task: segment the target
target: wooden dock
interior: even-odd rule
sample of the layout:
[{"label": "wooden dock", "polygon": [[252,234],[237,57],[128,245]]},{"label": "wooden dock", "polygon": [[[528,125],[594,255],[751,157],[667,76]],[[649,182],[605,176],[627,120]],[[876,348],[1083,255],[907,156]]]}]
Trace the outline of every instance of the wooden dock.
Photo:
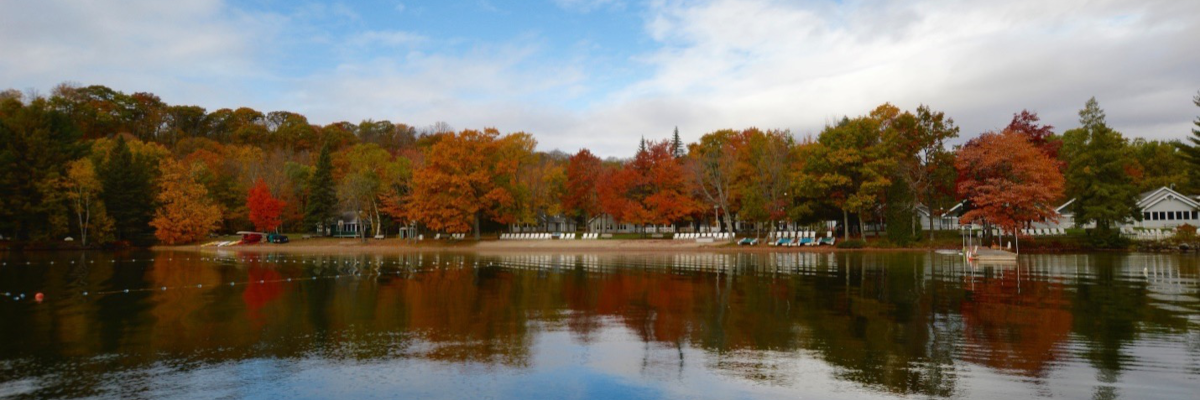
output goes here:
[{"label": "wooden dock", "polygon": [[1009,251],[980,248],[971,260],[980,263],[1006,263],[1008,264],[1015,263],[1017,259],[1017,254]]}]

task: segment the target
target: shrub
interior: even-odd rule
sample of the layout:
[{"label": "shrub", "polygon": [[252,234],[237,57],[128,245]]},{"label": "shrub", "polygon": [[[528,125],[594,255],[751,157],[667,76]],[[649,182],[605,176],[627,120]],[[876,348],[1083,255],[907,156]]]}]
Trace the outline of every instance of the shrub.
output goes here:
[{"label": "shrub", "polygon": [[1088,232],[1088,239],[1092,247],[1104,249],[1121,249],[1128,248],[1131,244],[1129,239],[1122,236],[1117,230],[1109,229],[1090,229]]},{"label": "shrub", "polygon": [[1183,224],[1177,228],[1173,238],[1182,242],[1190,242],[1195,240],[1197,236],[1197,228],[1188,224]]}]

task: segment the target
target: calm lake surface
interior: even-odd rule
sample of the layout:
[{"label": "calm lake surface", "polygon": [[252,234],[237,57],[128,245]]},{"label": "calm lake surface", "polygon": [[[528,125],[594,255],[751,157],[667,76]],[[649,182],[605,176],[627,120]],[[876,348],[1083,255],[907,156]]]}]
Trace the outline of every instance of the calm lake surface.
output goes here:
[{"label": "calm lake surface", "polygon": [[1200,387],[1200,257],[1149,254],[1023,255],[1019,267],[969,266],[956,257],[926,253],[557,255],[476,256],[471,254],[337,255],[130,252],[129,253],[0,254],[0,398],[468,398],[472,399],[605,398],[628,399],[848,398],[1070,398],[1195,399]]}]

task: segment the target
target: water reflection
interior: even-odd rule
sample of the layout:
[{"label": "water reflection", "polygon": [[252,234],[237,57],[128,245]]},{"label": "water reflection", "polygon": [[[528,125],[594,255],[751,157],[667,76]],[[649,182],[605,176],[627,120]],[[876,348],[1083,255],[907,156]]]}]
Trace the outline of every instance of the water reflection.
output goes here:
[{"label": "water reflection", "polygon": [[[908,395],[983,398],[1049,396],[1108,398],[1177,398],[1190,395],[1200,373],[1200,307],[1197,258],[1173,255],[1043,255],[1023,257],[1020,266],[971,266],[956,258],[928,253],[851,253],[574,255],[552,254],[488,256],[446,253],[387,255],[302,255],[223,252],[212,254],[135,252],[7,255],[0,274],[0,397],[183,396],[196,379],[214,384],[211,394],[269,398],[282,393],[323,397],[350,393],[389,397],[397,392],[459,398],[472,388],[501,398],[560,397],[564,380],[587,397],[772,397],[801,394],[852,398]],[[363,373],[389,371],[388,378],[336,392],[311,380],[338,381]],[[28,298],[43,291],[48,299],[40,305]],[[429,378],[416,393],[412,381]],[[476,387],[482,380],[503,385]]]}]

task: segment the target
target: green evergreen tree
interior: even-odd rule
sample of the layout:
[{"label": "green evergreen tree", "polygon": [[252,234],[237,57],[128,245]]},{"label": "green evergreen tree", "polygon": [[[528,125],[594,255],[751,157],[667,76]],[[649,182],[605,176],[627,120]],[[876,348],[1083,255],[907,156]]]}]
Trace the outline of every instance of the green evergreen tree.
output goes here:
[{"label": "green evergreen tree", "polygon": [[641,139],[639,146],[638,154],[644,153],[647,149],[647,145],[643,135]]},{"label": "green evergreen tree", "polygon": [[[1179,147],[1188,166],[1187,171],[1188,176],[1192,184],[1190,185],[1193,190],[1200,191],[1200,115],[1194,121],[1195,126],[1192,130],[1192,134],[1188,139],[1189,144],[1181,144]],[[1194,104],[1200,108],[1200,90],[1193,99]]]},{"label": "green evergreen tree", "polygon": [[889,241],[900,246],[905,246],[920,238],[920,227],[913,207],[889,206],[893,204],[912,204],[916,198],[910,187],[901,179],[894,179],[888,188],[886,196],[889,204],[885,211],[886,227],[886,234]]},{"label": "green evergreen tree", "polygon": [[1068,195],[1076,198],[1070,207],[1077,225],[1095,224],[1098,232],[1094,237],[1100,245],[1117,245],[1112,241],[1119,237],[1111,228],[1127,220],[1140,218],[1140,211],[1136,206],[1138,196],[1137,187],[1125,168],[1129,161],[1127,140],[1118,132],[1107,126],[1104,112],[1093,97],[1080,112],[1081,127],[1064,132],[1064,155],[1068,164],[1066,175]]},{"label": "green evergreen tree", "polygon": [[314,171],[309,181],[308,186],[310,190],[308,202],[305,209],[305,225],[311,229],[319,229],[324,230],[336,215],[338,200],[334,180],[332,174],[333,170],[330,147],[327,143],[322,148]]},{"label": "green evergreen tree", "polygon": [[677,158],[683,156],[683,145],[679,133],[677,125],[674,130],[672,141],[671,143],[673,155]]},{"label": "green evergreen tree", "polygon": [[114,224],[117,239],[133,241],[143,239],[152,232],[149,223],[153,217],[156,206],[155,200],[157,191],[154,185],[154,177],[155,165],[147,158],[133,154],[124,138],[118,136],[116,144],[107,160],[98,171],[103,189],[101,197]]},{"label": "green evergreen tree", "polygon": [[56,110],[44,99],[34,99],[26,106],[15,95],[0,101],[0,235],[11,238],[41,240],[62,238],[67,232],[66,209],[58,183],[69,162],[82,156],[87,146],[79,140],[82,135],[66,114]]}]

